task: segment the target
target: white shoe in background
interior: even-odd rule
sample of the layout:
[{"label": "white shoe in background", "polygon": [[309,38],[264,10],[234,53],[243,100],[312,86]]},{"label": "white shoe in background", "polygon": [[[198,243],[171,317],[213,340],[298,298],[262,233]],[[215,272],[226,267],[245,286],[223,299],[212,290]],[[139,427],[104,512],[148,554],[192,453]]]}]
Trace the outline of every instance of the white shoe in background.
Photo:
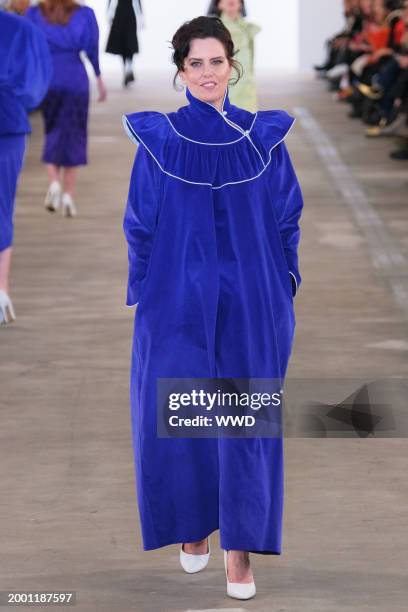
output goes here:
[{"label": "white shoe in background", "polygon": [[45,197],[45,208],[50,211],[53,212],[57,211],[60,206],[62,189],[59,181],[52,181],[49,186],[47,193]]},{"label": "white shoe in background", "polygon": [[210,555],[210,541],[208,537],[208,553],[204,554],[190,554],[183,551],[183,543],[180,548],[180,562],[184,570],[188,573],[195,573],[200,571],[206,567],[208,563]]},{"label": "white shoe in background", "polygon": [[62,211],[64,216],[69,217],[73,217],[78,215],[77,211],[76,206],[70,194],[66,193],[64,193],[62,197]]},{"label": "white shoe in background", "polygon": [[234,583],[229,581],[228,576],[227,566],[228,562],[228,551],[224,550],[224,563],[225,571],[227,582],[227,594],[233,598],[246,600],[252,597],[256,594],[256,588],[254,580],[249,583]]},{"label": "white shoe in background", "polygon": [[348,64],[342,63],[344,64],[338,64],[329,70],[327,71],[326,76],[330,79],[334,79],[340,78],[348,72],[349,68]]},{"label": "white shoe in background", "polygon": [[0,289],[0,325],[9,323],[16,320],[15,312],[10,298],[6,292]]}]

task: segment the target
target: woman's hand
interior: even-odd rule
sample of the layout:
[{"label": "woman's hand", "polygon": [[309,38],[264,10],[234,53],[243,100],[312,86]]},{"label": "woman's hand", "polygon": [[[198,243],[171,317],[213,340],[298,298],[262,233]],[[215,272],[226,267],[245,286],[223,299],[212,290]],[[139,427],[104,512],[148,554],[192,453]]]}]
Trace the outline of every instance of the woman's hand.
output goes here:
[{"label": "woman's hand", "polygon": [[402,69],[404,69],[408,68],[408,56],[396,55],[396,58],[399,65]]},{"label": "woman's hand", "polygon": [[97,78],[98,98],[98,102],[102,102],[106,100],[107,96],[107,92],[106,87],[103,80],[101,76],[98,76]]},{"label": "woman's hand", "polygon": [[382,48],[377,50],[372,54],[373,60],[374,61],[376,61],[382,57],[389,55],[393,52],[392,51],[390,48]]}]

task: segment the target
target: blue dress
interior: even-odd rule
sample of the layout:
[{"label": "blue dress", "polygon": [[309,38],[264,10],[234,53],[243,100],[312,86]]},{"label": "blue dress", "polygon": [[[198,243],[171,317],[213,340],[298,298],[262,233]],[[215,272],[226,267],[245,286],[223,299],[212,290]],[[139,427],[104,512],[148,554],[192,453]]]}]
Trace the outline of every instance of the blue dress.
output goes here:
[{"label": "blue dress", "polygon": [[14,235],[13,219],[15,198],[18,178],[23,163],[26,134],[32,132],[28,119],[28,112],[39,104],[46,93],[51,76],[52,67],[47,43],[42,33],[22,17],[0,11],[0,175],[0,252],[12,246]]},{"label": "blue dress", "polygon": [[65,167],[87,165],[87,129],[89,102],[89,78],[79,53],[84,50],[92,65],[96,76],[100,76],[98,48],[99,32],[95,14],[91,8],[82,5],[74,11],[66,25],[52,24],[44,17],[39,6],[28,8],[26,16],[44,32],[49,45],[53,62],[53,76],[48,93],[41,107],[45,129],[45,140],[42,158],[43,162]]},{"label": "blue dress", "polygon": [[284,479],[282,438],[161,438],[156,435],[156,383],[158,378],[274,378],[284,381],[295,331],[294,296],[302,280],[298,268],[299,221],[303,205],[301,190],[284,140],[296,120],[283,110],[250,112],[230,104],[226,88],[222,111],[192,95],[187,87],[186,94],[189,104],[169,113],[145,111],[123,116],[125,130],[137,145],[123,222],[128,248],[129,273],[126,305],[138,305],[135,313],[130,386],[132,429],[138,502],[145,551],[170,544],[197,541],[219,528],[221,548],[268,554],[281,554]]}]

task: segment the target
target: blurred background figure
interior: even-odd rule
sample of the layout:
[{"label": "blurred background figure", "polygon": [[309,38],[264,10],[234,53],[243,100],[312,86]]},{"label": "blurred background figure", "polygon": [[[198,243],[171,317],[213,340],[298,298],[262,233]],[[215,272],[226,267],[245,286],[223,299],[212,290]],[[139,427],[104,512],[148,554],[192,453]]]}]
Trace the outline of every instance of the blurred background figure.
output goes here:
[{"label": "blurred background figure", "polygon": [[25,14],[30,5],[30,0],[2,0],[0,3],[0,8],[5,7],[7,11],[15,13],[21,15]]},{"label": "blurred background figure", "polygon": [[323,64],[314,66],[315,70],[324,72],[328,71],[336,66],[344,63],[349,52],[348,47],[352,38],[362,30],[364,19],[371,16],[371,0],[344,0],[343,5],[343,11],[345,22],[344,28],[326,41],[326,58]]},{"label": "blurred background figure", "polygon": [[77,209],[74,201],[77,167],[87,164],[87,131],[89,104],[89,79],[80,55],[81,50],[85,52],[91,63],[95,74],[99,94],[98,101],[106,100],[106,91],[99,66],[99,53],[98,49],[99,31],[95,15],[92,9],[86,6],[82,6],[73,0],[44,0],[37,6],[29,8],[26,14],[27,18],[43,31],[48,42],[53,62],[53,75],[49,90],[41,106],[45,129],[45,139],[42,160],[47,166],[49,186],[45,199],[45,207],[52,212],[61,208],[64,216],[71,217],[77,215]]},{"label": "blurred background figure", "polygon": [[121,56],[123,61],[124,76],[123,77],[123,84],[126,88],[130,82],[135,80],[133,65],[133,55],[139,53],[139,45],[137,33],[138,27],[143,27],[143,14],[140,0],[109,0],[108,5],[108,20],[111,25],[105,52]]},{"label": "blurred background figure", "polygon": [[232,84],[229,88],[229,98],[232,104],[245,109],[251,112],[255,112],[258,108],[257,91],[254,76],[254,37],[262,29],[257,24],[250,22],[245,19],[246,12],[243,0],[216,0],[211,2],[207,15],[219,16],[230,33],[237,53],[234,57],[241,64],[243,71],[243,75],[237,82]]},{"label": "blurred background figure", "polygon": [[14,229],[13,222],[15,198],[18,178],[23,164],[26,134],[32,131],[27,116],[28,111],[38,106],[46,93],[51,76],[52,66],[47,43],[42,33],[26,20],[13,14],[0,11],[0,183],[0,324],[8,323],[15,319],[15,313],[9,294],[9,277]]},{"label": "blurred background figure", "polygon": [[315,67],[319,74],[328,80],[330,90],[336,91],[336,100],[352,105],[348,116],[353,119],[361,119],[366,126],[365,135],[370,138],[395,135],[401,136],[400,147],[390,153],[390,158],[397,160],[408,160],[408,141],[407,137],[408,119],[408,0],[359,0],[359,2],[345,2],[344,14],[347,20],[347,25],[344,31],[330,39],[328,43],[328,56],[324,64]]}]

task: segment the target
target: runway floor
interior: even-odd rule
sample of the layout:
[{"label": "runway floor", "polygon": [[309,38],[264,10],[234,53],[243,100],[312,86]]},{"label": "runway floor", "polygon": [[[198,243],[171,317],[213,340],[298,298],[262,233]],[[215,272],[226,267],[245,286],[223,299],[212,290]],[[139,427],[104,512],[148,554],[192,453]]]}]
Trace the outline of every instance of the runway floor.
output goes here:
[{"label": "runway floor", "polygon": [[[2,590],[76,590],[78,611],[129,612],[201,610],[319,612],[407,610],[408,448],[406,436],[316,438],[294,437],[285,439],[285,518],[282,556],[250,555],[258,592],[254,600],[244,603],[227,598],[223,562],[216,532],[211,538],[213,553],[206,571],[187,576],[179,566],[177,545],[150,552],[142,552],[135,493],[128,393],[133,310],[124,306],[128,259],[121,223],[135,148],[122,129],[121,114],[143,109],[172,110],[186,103],[183,93],[172,92],[169,77],[157,75],[125,92],[113,81],[105,105],[93,103],[90,116],[89,167],[80,171],[77,200],[79,216],[73,220],[45,212],[43,201],[47,185],[41,162],[42,126],[38,113],[32,117],[33,128],[17,198],[11,292],[17,316],[16,322],[0,329],[1,486],[0,525]],[[367,140],[362,124],[347,118],[347,105],[334,102],[322,82],[311,78],[281,77],[260,82],[260,108],[283,108],[299,118],[287,141],[305,197],[300,254],[302,284],[295,300],[297,322],[295,344],[287,378],[372,380],[391,377],[408,378],[408,166],[389,159],[388,153],[395,145],[395,138]]]}]

